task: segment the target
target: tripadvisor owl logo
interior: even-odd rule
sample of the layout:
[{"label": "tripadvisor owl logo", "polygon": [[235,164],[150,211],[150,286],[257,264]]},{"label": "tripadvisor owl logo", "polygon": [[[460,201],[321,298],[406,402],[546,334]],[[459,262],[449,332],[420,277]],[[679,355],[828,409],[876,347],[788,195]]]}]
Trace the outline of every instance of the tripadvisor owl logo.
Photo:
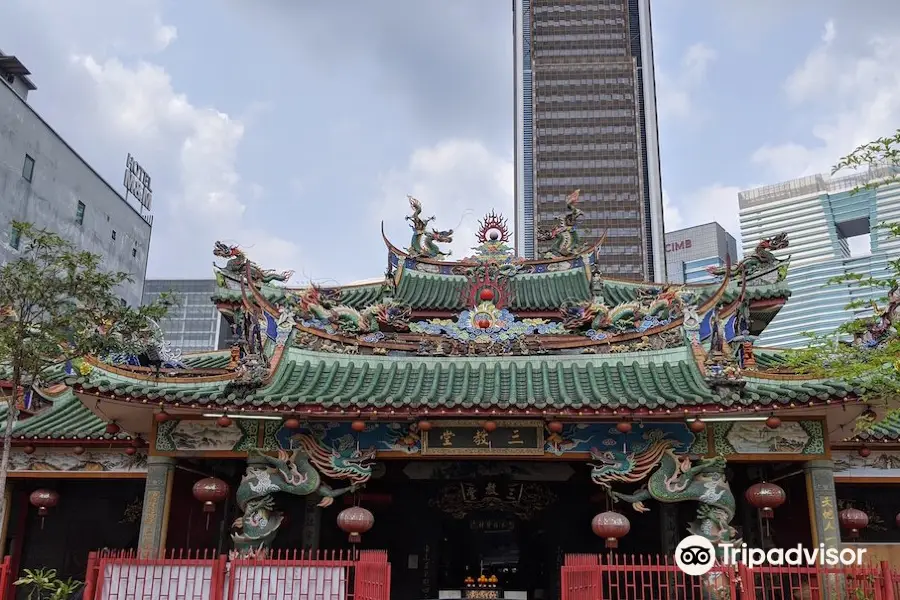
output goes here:
[{"label": "tripadvisor owl logo", "polygon": [[[767,550],[749,547],[745,544],[722,543],[718,545],[722,565],[730,565],[743,564],[752,569],[763,565],[778,566],[862,566],[867,549],[850,547],[840,548],[831,547],[827,549],[823,543],[814,548],[807,548],[800,545],[789,548],[774,548]],[[699,576],[708,573],[716,562],[717,549],[710,540],[702,536],[692,535],[683,539],[677,546],[675,552],[675,563],[686,575]]]}]

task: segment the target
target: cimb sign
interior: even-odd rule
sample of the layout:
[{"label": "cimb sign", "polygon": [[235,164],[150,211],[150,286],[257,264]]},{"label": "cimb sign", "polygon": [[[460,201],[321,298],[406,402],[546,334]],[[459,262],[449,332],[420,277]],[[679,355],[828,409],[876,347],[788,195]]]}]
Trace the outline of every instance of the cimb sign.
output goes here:
[{"label": "cimb sign", "polygon": [[665,250],[668,254],[668,252],[679,251],[689,249],[692,247],[692,242],[689,238],[685,240],[679,241],[666,243]]},{"label": "cimb sign", "polygon": [[151,177],[129,153],[126,162],[126,169],[124,179],[124,185],[126,189],[126,195],[131,194],[141,205],[150,211],[152,200]]}]

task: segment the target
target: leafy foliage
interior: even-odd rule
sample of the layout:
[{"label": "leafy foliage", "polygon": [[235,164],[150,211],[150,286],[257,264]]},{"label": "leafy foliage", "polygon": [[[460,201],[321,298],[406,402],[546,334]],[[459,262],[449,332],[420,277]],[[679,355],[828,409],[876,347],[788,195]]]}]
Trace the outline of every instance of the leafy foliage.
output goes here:
[{"label": "leafy foliage", "polygon": [[[866,290],[884,290],[883,296],[871,301],[857,300],[846,305],[846,310],[857,310],[871,305],[872,315],[851,320],[845,323],[829,336],[809,336],[808,347],[787,352],[788,364],[796,371],[814,376],[839,379],[856,385],[861,396],[871,404],[887,406],[888,414],[900,411],[895,405],[900,397],[900,314],[894,314],[895,305],[889,304],[900,288],[900,258],[888,262],[888,275],[880,277],[867,274],[851,273],[829,279],[829,284],[842,284]],[[900,129],[893,136],[879,139],[859,147],[835,165],[832,172],[864,166],[898,168],[896,173],[885,171],[863,187],[870,189],[900,181]],[[900,223],[881,223],[875,228],[885,230],[890,238],[900,238]],[[868,410],[865,417],[856,421],[855,428],[857,432],[872,424],[871,414]],[[887,328],[873,340],[871,333],[879,323]]]},{"label": "leafy foliage", "polygon": [[27,600],[66,600],[82,586],[82,582],[71,579],[62,580],[57,577],[57,571],[53,569],[24,569],[25,575],[14,582],[14,586],[21,586],[28,591]]},{"label": "leafy foliage", "polygon": [[14,222],[13,227],[20,239],[20,257],[0,267],[0,377],[10,384],[0,397],[8,403],[7,419],[0,470],[0,521],[4,505],[11,433],[17,414],[17,397],[27,388],[41,385],[49,370],[73,359],[110,353],[140,353],[154,335],[150,320],[164,316],[170,303],[168,296],[163,296],[160,302],[135,309],[125,305],[116,292],[120,285],[133,281],[127,273],[105,271],[100,256],[77,248],[70,242],[50,231],[35,228],[28,223]]}]

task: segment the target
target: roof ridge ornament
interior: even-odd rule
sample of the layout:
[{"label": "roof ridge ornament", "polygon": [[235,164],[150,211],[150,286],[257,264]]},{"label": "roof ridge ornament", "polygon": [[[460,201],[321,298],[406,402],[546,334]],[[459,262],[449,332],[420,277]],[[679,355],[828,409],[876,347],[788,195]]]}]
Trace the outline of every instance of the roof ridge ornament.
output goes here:
[{"label": "roof ridge ornament", "polygon": [[422,206],[419,200],[411,196],[407,196],[413,214],[405,217],[413,231],[410,244],[407,252],[410,257],[420,257],[439,260],[451,255],[451,251],[444,252],[437,246],[437,242],[442,243],[452,243],[453,229],[445,230],[432,229],[428,232],[428,224],[433,221],[436,217],[421,218]]},{"label": "roof ridge ornament", "polygon": [[537,232],[537,240],[542,241],[551,241],[550,250],[545,254],[545,258],[572,257],[583,253],[589,248],[582,242],[576,227],[577,221],[584,213],[576,206],[579,200],[581,190],[577,189],[568,195],[565,201],[568,212],[558,218],[558,224],[551,229],[539,228]]}]

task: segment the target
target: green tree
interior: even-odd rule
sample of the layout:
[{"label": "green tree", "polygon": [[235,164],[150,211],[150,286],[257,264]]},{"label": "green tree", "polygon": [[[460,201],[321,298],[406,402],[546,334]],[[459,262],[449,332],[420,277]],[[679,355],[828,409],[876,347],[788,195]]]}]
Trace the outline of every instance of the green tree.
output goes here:
[{"label": "green tree", "polygon": [[[872,315],[854,319],[844,324],[829,336],[809,336],[808,347],[787,352],[789,364],[798,372],[846,381],[858,386],[864,399],[871,403],[886,407],[889,413],[900,409],[896,405],[900,395],[900,306],[896,305],[900,297],[900,258],[888,261],[888,271],[883,277],[851,273],[830,279],[828,283],[884,292],[873,300],[860,300],[849,303],[846,307],[849,311],[871,306]],[[869,166],[873,175],[866,184],[851,191],[856,194],[863,189],[873,189],[900,181],[900,129],[895,134],[860,146],[837,162],[832,172]],[[890,237],[900,239],[900,223],[884,223],[875,225]],[[854,424],[857,431],[871,424],[872,415],[868,413]]]},{"label": "green tree", "polygon": [[7,384],[0,401],[6,401],[6,423],[0,466],[0,523],[4,516],[12,432],[18,412],[18,400],[31,388],[41,386],[52,373],[57,373],[67,362],[86,356],[99,356],[113,352],[139,353],[145,348],[154,334],[150,320],[164,316],[170,302],[166,295],[157,303],[135,309],[125,305],[116,292],[119,285],[132,281],[127,273],[105,271],[99,255],[79,249],[55,233],[35,228],[27,223],[13,222],[13,230],[19,238],[20,256],[0,268],[0,376]]}]

